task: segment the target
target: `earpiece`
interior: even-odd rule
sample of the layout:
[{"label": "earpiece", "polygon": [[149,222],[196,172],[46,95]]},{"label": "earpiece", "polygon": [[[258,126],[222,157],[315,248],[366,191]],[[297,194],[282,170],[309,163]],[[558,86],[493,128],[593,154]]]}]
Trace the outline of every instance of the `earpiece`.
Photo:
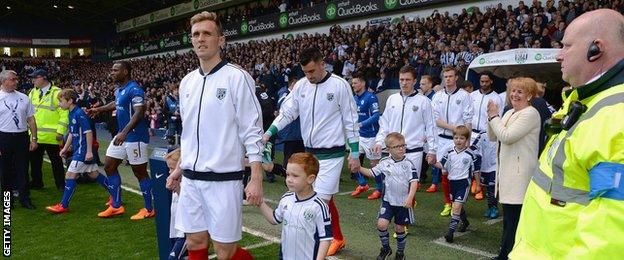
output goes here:
[{"label": "earpiece", "polygon": [[589,62],[593,62],[600,58],[601,51],[597,44],[596,45],[596,41],[594,41],[589,45],[587,53],[587,59]]}]

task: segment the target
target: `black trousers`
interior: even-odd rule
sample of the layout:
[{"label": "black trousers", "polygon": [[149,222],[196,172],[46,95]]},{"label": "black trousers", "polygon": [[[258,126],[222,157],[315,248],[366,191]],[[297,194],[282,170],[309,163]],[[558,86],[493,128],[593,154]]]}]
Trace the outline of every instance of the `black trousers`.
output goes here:
[{"label": "black trousers", "polygon": [[29,136],[27,132],[17,133],[8,133],[0,132],[0,177],[2,190],[17,190],[19,193],[20,202],[30,201],[29,195],[29,191],[27,183],[28,165]]},{"label": "black trousers", "polygon": [[283,164],[284,169],[286,168],[288,160],[294,153],[304,152],[305,151],[305,147],[303,143],[303,140],[298,140],[294,141],[284,141],[283,152],[284,157],[282,158],[284,159]]},{"label": "black trousers", "polygon": [[504,260],[508,259],[508,255],[513,248],[515,241],[515,237],[521,211],[522,204],[501,204],[503,209],[503,231],[501,241],[501,249],[498,258],[500,260]]},{"label": "black trousers", "polygon": [[65,181],[64,177],[65,171],[63,164],[62,159],[59,155],[60,148],[58,144],[38,144],[38,148],[30,153],[31,178],[32,178],[30,183],[31,187],[43,187],[42,167],[43,159],[44,152],[47,153],[52,165],[52,170],[55,182],[57,189],[63,189],[65,185]]}]

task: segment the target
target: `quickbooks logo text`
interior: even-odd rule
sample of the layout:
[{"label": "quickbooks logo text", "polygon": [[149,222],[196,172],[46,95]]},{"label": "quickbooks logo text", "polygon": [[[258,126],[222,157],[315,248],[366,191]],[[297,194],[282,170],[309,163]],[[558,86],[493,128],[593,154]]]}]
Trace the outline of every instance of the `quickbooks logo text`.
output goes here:
[{"label": "quickbooks logo text", "polygon": [[[280,21],[279,19],[280,27],[283,28],[286,26],[292,26],[302,24],[308,24],[323,20],[322,19],[322,15],[320,12],[310,13],[302,13],[299,11],[294,11],[287,14],[289,15],[284,16],[280,16]],[[285,25],[282,25],[282,23],[285,18]]]}]

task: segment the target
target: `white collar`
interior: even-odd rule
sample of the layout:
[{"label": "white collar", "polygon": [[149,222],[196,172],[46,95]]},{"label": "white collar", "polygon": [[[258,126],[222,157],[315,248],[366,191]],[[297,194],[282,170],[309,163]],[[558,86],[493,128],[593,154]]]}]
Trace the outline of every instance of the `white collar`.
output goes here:
[{"label": "white collar", "polygon": [[43,94],[47,93],[47,92],[51,87],[51,83],[48,84],[48,85],[40,89],[40,90]]},{"label": "white collar", "polygon": [[592,78],[587,82],[584,84],[586,85],[591,83],[597,80],[601,77],[606,73],[606,71],[602,73],[601,73],[598,75]]}]

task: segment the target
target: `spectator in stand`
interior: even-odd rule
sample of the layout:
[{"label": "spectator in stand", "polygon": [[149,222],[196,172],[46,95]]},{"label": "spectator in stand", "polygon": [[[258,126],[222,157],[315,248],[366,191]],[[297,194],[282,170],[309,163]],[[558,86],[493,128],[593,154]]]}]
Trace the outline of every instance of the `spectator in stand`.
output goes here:
[{"label": "spectator in stand", "polygon": [[[435,11],[430,16],[413,18],[407,17],[400,18],[397,23],[341,26],[333,25],[327,34],[303,34],[271,40],[254,40],[244,43],[228,44],[224,46],[223,56],[225,60],[239,64],[251,73],[255,81],[259,78],[267,85],[273,98],[277,99],[277,89],[287,86],[288,78],[305,76],[298,63],[298,56],[301,50],[310,45],[318,46],[325,57],[333,57],[331,66],[338,75],[348,79],[347,71],[365,73],[368,87],[382,93],[386,89],[398,89],[398,71],[401,66],[409,64],[416,68],[418,82],[422,75],[431,75],[436,82],[440,76],[440,65],[436,64],[448,47],[451,53],[456,53],[454,63],[459,63],[462,57],[467,65],[484,52],[532,46],[539,39],[539,47],[561,47],[560,41],[568,20],[601,5],[622,11],[623,1],[614,0],[595,2],[583,0],[577,4],[562,0],[556,4],[547,2],[541,6],[537,1],[529,6],[522,4],[505,8],[501,5],[482,11],[475,7],[470,14],[464,9],[458,14],[446,14]],[[106,102],[113,100],[113,86],[104,80],[111,62],[96,62],[88,60],[42,59],[24,58],[20,59],[4,58],[0,61],[2,67],[14,69],[22,80],[17,90],[29,90],[33,85],[25,77],[36,67],[47,67],[51,78],[61,87],[71,87],[74,81],[79,80],[85,93],[93,88],[93,94]],[[145,90],[147,99],[153,101],[148,109],[165,108],[166,98],[165,86],[170,82],[179,82],[184,75],[199,65],[192,52],[137,59],[130,62],[138,69],[133,72],[133,77]],[[112,42],[114,46],[125,47],[129,43],[141,42],[184,33],[189,30],[186,21],[151,28],[148,36],[136,33],[127,34]],[[236,21],[254,14],[265,14],[279,11],[278,7],[283,1],[272,1],[261,4],[255,2],[222,10],[222,15]],[[292,0],[286,2],[288,10],[311,6],[311,1]],[[528,16],[521,24],[517,19],[521,12]],[[116,130],[113,124],[108,129],[114,134]],[[532,36],[527,43],[523,33]],[[110,115],[96,119],[105,122]],[[379,100],[383,108],[384,99]]]}]

